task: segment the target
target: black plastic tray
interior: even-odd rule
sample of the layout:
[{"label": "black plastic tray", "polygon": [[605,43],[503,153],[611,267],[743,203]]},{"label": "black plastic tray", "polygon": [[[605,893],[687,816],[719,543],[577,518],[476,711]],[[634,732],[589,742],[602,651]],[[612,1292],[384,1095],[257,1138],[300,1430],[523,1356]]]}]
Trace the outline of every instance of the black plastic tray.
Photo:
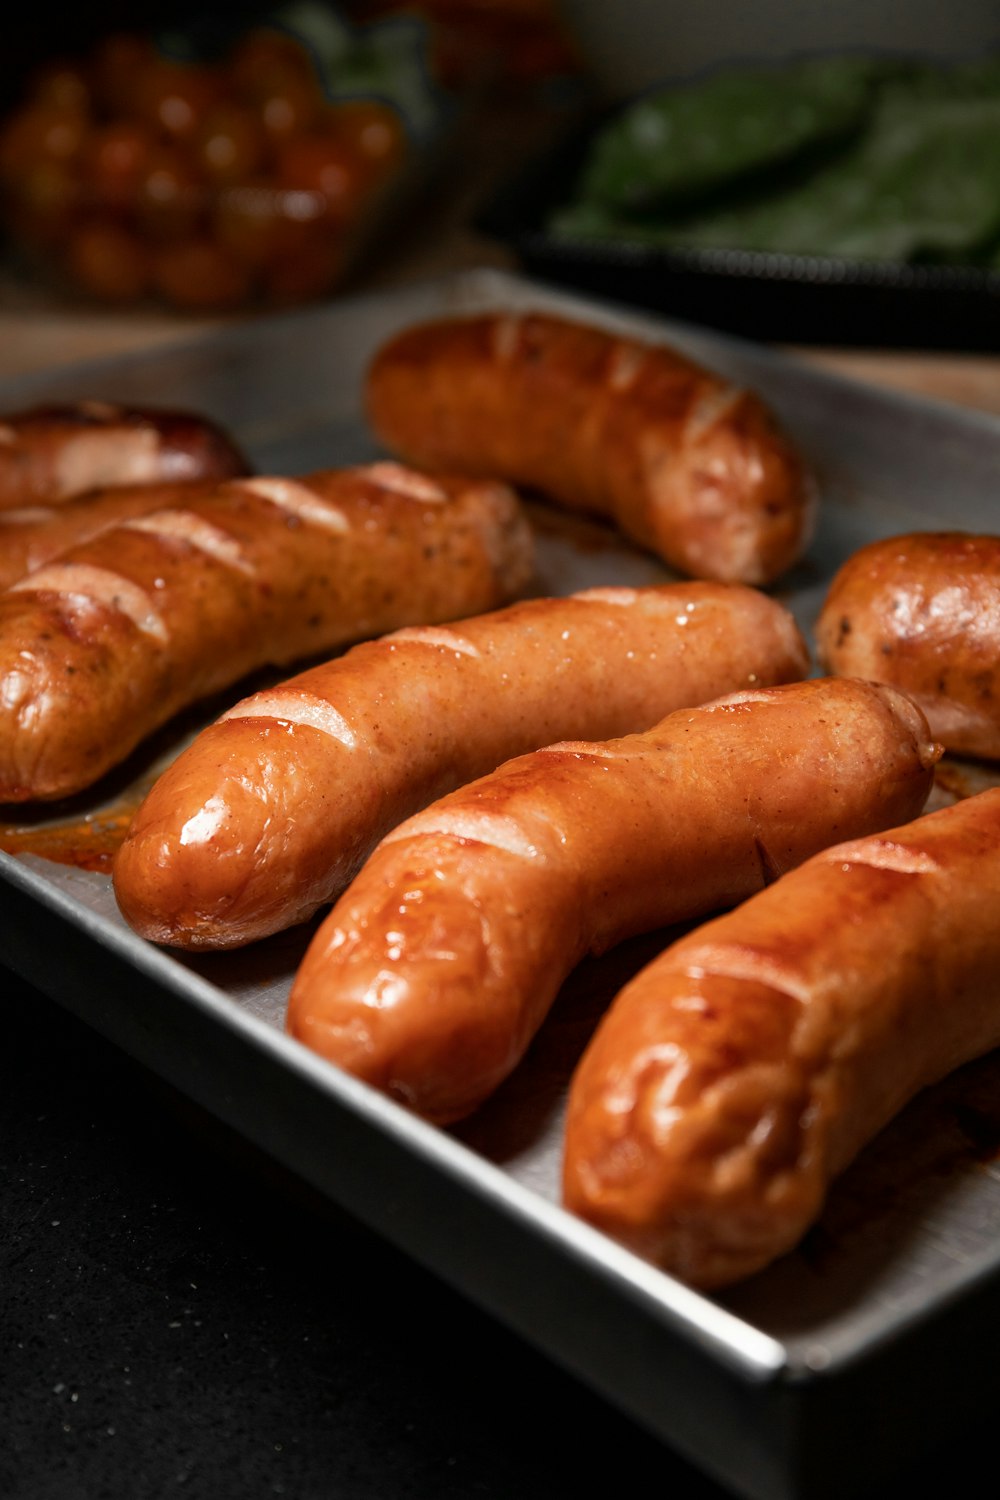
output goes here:
[{"label": "black plastic tray", "polygon": [[911,265],[729,250],[670,250],[637,241],[580,239],[552,235],[545,228],[551,211],[569,200],[590,141],[602,121],[589,121],[518,170],[477,214],[476,229],[505,243],[534,277],[762,341],[964,351],[1000,351],[1000,272],[974,267]]}]

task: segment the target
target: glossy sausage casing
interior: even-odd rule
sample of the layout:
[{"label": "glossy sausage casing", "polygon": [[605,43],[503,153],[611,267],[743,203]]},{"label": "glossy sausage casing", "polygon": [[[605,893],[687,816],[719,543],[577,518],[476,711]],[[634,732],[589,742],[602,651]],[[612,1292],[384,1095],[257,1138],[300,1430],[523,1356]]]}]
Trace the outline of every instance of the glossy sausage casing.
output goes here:
[{"label": "glossy sausage casing", "polygon": [[56,507],[32,507],[0,511],[0,589],[8,587],[30,572],[57,557],[60,553],[85,542],[112,526],[163,507],[182,506],[213,487],[211,481],[180,481],[156,484],[124,485],[92,492]]},{"label": "glossy sausage casing", "polygon": [[59,505],[89,491],[113,486],[226,478],[248,473],[248,463],[231,438],[213,421],[191,413],[127,407],[101,401],[85,401],[72,405],[34,408],[0,417],[0,511],[38,505]]},{"label": "glossy sausage casing", "polygon": [[369,370],[366,394],[369,421],[383,442],[413,463],[499,477],[537,489],[563,506],[608,517],[630,538],[661,556],[674,568],[694,577],[759,584],[774,580],[800,556],[811,535],[815,493],[800,458],[761,401],[668,349],[543,314],[498,314],[440,321],[404,330],[378,352]]},{"label": "glossy sausage casing", "polygon": [[942,532],[908,534],[874,542],[855,553],[835,575],[816,626],[817,648],[829,672],[862,676],[896,685],[921,705],[936,737],[950,750],[1000,760],[1000,536]]},{"label": "glossy sausage casing", "polygon": [[37,570],[0,595],[0,801],[60,797],[88,786],[177,711],[264,665],[285,663],[414,621],[439,621],[502,602],[518,592],[532,575],[531,533],[513,494],[504,486],[420,475],[390,463],[360,469],[319,473],[299,481],[264,477],[229,482],[174,509],[156,511],[113,528]]},{"label": "glossy sausage casing", "polygon": [[1000,790],[991,790],[886,833],[829,849],[736,910],[687,935],[639,974],[619,995],[590,1043],[570,1089],[563,1192],[569,1208],[690,1283],[713,1288],[746,1276],[792,1248],[819,1213],[830,1181],[920,1088],[1000,1044]]},{"label": "glossy sausage casing", "polygon": [[567,736],[603,737],[648,727],[670,711],[746,685],[766,685],[804,676],[809,666],[805,646],[790,614],[763,594],[737,585],[690,583],[642,589],[599,588],[568,598],[532,600],[444,628],[414,627],[357,647],[344,656],[237,704],[201,734],[161,777],[137,812],[115,865],[115,886],[121,908],[133,927],[150,939],[185,947],[232,947],[305,919],[343,889],[377,841],[401,820],[457,785],[489,771],[505,759]]},{"label": "glossy sausage casing", "polygon": [[855,681],[824,679],[732,695],[700,708],[677,711],[647,733],[601,743],[566,743],[517,759],[411,818],[383,841],[313,938],[292,990],[287,1021],[294,1036],[332,1060],[438,1122],[457,1119],[477,1106],[518,1063],[568,972],[588,952],[600,952],[634,934],[699,916],[742,900],[825,845],[913,816],[926,802],[937,755],[918,710],[893,690]]}]

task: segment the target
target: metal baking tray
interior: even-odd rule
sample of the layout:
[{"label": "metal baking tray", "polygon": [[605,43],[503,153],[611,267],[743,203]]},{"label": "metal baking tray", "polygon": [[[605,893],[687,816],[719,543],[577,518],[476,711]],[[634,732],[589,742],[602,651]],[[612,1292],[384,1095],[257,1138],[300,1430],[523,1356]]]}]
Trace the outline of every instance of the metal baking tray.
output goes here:
[{"label": "metal baking tray", "polygon": [[[450,1131],[433,1128],[310,1053],[282,1032],[284,998],[310,932],[303,928],[235,953],[183,958],[138,939],[119,918],[107,876],[27,856],[0,855],[0,955],[7,964],[556,1359],[715,1477],[751,1500],[821,1500],[875,1484],[987,1411],[1000,1313],[1000,1088],[1000,1056],[970,1066],[917,1100],[842,1177],[821,1220],[797,1252],[729,1293],[710,1298],[691,1291],[568,1215],[558,1204],[561,1113],[569,1071],[605,1002],[669,935],[645,937],[577,970],[519,1073],[470,1121]],[[991,528],[1000,487],[1000,423],[985,416],[872,390],[714,333],[562,294],[500,272],[474,272],[244,325],[187,345],[0,383],[0,410],[43,399],[91,397],[191,406],[228,423],[260,469],[295,473],[375,456],[361,413],[361,376],[374,347],[396,329],[426,316],[491,307],[552,309],[667,340],[765,395],[814,464],[823,494],[820,528],[806,558],[778,588],[808,631],[835,567],[866,539],[921,527]],[[649,582],[668,575],[601,527],[537,509],[542,591],[563,592],[600,581]],[[108,784],[45,817],[81,817],[119,799],[177,749],[170,732]],[[939,799],[989,781],[986,770],[951,763],[943,771]]]}]

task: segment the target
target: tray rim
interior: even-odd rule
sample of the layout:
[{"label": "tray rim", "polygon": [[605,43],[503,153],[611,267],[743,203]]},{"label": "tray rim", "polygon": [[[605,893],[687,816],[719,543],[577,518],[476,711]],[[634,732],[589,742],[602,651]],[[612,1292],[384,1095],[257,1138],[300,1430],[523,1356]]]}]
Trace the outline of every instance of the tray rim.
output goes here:
[{"label": "tray rim", "polygon": [[[590,1271],[612,1267],[614,1291],[651,1316],[662,1334],[681,1338],[749,1389],[806,1391],[830,1387],[833,1377],[870,1362],[872,1356],[923,1331],[945,1306],[966,1299],[980,1282],[995,1279],[1000,1262],[965,1267],[953,1285],[937,1292],[932,1305],[904,1306],[848,1349],[838,1348],[822,1363],[790,1358],[787,1345],[625,1251],[446,1134],[406,1113],[397,1105],[334,1070],[275,1027],[232,1004],[224,991],[184,969],[167,954],[58,892],[34,866],[45,862],[0,854],[0,879],[73,924],[91,940],[107,946],[142,974],[175,990],[175,968],[183,974],[199,1013],[235,1026],[240,1039],[350,1110],[364,1123],[408,1147],[416,1141],[419,1158],[515,1217],[521,1227],[541,1234]],[[656,313],[544,285],[522,276],[490,268],[454,273],[350,299],[355,306],[404,300],[415,292],[469,294],[475,301],[534,298],[545,307],[590,308],[595,320],[683,336],[723,353],[747,351],[759,365],[786,372],[800,370],[816,389],[844,395],[987,436],[1000,452],[1000,418],[928,397],[870,387],[848,375],[817,369],[785,352]],[[256,346],[271,333],[315,324],[317,310],[293,312],[144,351],[86,361],[0,382],[0,400],[13,391],[33,393],[91,378],[122,377],[129,368],[187,359],[205,348]],[[700,1320],[706,1315],[711,1326],[707,1334]],[[754,1336],[748,1349],[742,1330]]]},{"label": "tray rim", "polygon": [[660,1271],[525,1186],[458,1139],[405,1110],[401,1105],[324,1061],[286,1033],[230,1001],[225,992],[131,931],[83,905],[45,878],[38,856],[11,856],[0,849],[0,878],[25,892],[149,978],[170,989],[222,1027],[228,1029],[358,1115],[367,1124],[383,1132],[478,1195],[490,1197],[531,1227],[560,1241],[562,1249],[589,1264],[600,1260],[600,1270],[611,1273],[620,1292],[641,1304],[647,1313],[671,1331],[690,1336],[746,1381],[763,1384],[792,1370],[781,1343],[716,1303]]},{"label": "tray rim", "polygon": [[98,356],[0,377],[0,404],[40,400],[51,390],[62,400],[62,387],[82,380],[114,378],[123,382],[122,403],[126,402],[129,369],[144,370],[153,362],[185,361],[223,346],[254,346],[269,334],[313,329],[318,317],[334,314],[339,306],[378,307],[415,292],[469,295],[474,301],[495,297],[499,303],[507,293],[536,295],[541,307],[591,308],[595,322],[657,331],[735,356],[741,353],[774,370],[799,370],[813,385],[945,421],[949,426],[979,426],[1000,437],[1000,413],[960,404],[942,396],[870,383],[846,371],[818,366],[781,340],[769,343],[618,298],[547,281],[522,270],[477,266],[455,271],[445,271],[403,284],[346,295],[320,308],[299,308],[237,321],[225,327],[186,333],[148,348]]}]

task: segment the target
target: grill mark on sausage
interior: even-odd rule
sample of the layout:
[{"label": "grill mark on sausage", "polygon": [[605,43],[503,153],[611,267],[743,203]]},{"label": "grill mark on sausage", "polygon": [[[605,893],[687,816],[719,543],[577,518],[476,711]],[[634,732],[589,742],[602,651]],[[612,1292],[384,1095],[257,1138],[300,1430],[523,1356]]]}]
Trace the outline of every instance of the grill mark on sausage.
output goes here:
[{"label": "grill mark on sausage", "polygon": [[262,476],[235,481],[225,487],[237,491],[247,491],[274,504],[292,516],[343,534],[350,531],[350,525],[342,510],[321,497],[317,492],[296,481],[278,477]]},{"label": "grill mark on sausage", "polygon": [[736,386],[724,386],[701,392],[694,400],[688,412],[684,426],[684,440],[692,443],[700,441],[709,431],[727,417],[733,409],[745,396],[745,390]]},{"label": "grill mark on sausage", "polygon": [[168,633],[165,624],[154,608],[148,594],[134,583],[109,570],[82,563],[59,564],[55,563],[41,568],[11,586],[10,591],[50,592],[64,597],[71,606],[74,602],[107,607],[126,615],[140,630],[162,642],[167,641]]},{"label": "grill mark on sausage", "polygon": [[220,716],[219,722],[257,718],[271,718],[291,724],[314,728],[339,741],[349,748],[354,748],[357,742],[355,734],[344,718],[327,700],[305,692],[277,688],[263,691],[235,705]]},{"label": "grill mark on sausage", "polygon": [[708,713],[731,711],[752,703],[772,703],[776,700],[772,691],[747,689],[726,696],[718,701],[702,705],[700,711]]},{"label": "grill mark on sausage", "polygon": [[[624,586],[598,586],[574,593],[570,597],[585,602],[591,601],[616,606],[628,607],[634,604],[639,596],[636,589]],[[651,599],[651,603],[660,602]]]},{"label": "grill mark on sausage", "polygon": [[877,838],[839,845],[822,856],[826,863],[848,866],[857,866],[906,874],[934,874],[940,867],[937,861],[926,851],[900,844],[888,839]]},{"label": "grill mark on sausage", "polygon": [[[698,600],[689,600],[679,606],[676,596],[672,598],[658,595],[648,590],[641,596],[636,589],[626,586],[598,586],[568,596],[583,602],[594,602],[625,607],[633,606],[641,602],[642,609],[649,613],[673,613],[677,625],[686,625],[689,617],[699,608]],[[710,608],[717,600],[713,599],[706,602]]]},{"label": "grill mark on sausage", "polygon": [[782,963],[771,956],[748,947],[735,946],[727,948],[714,944],[704,949],[686,948],[679,964],[667,966],[665,962],[659,972],[679,974],[696,983],[704,979],[720,978],[766,986],[777,993],[786,995],[802,1005],[808,1005],[812,998],[812,986],[806,981],[798,978]]},{"label": "grill mark on sausage", "polygon": [[[606,743],[578,740],[557,742],[539,747],[537,754],[561,754],[577,759],[588,759],[598,762],[611,762],[619,760],[635,758],[637,752],[634,746],[625,742],[633,738],[627,735],[622,741],[615,743]],[[655,730],[644,732],[651,736]],[[638,752],[642,755],[642,747]]]},{"label": "grill mark on sausage", "polygon": [[113,403],[91,399],[77,401],[71,406],[70,410],[89,420],[104,422],[111,422],[119,420],[124,414],[122,406]]},{"label": "grill mark on sausage", "polygon": [[383,845],[417,837],[443,837],[477,843],[505,851],[525,859],[536,859],[542,853],[526,835],[516,819],[482,811],[457,809],[453,811],[440,809],[413,817],[384,838]]},{"label": "grill mark on sausage", "polygon": [[58,513],[54,508],[40,507],[24,507],[19,509],[0,512],[0,526],[7,525],[16,526],[41,524],[55,519]]},{"label": "grill mark on sausage", "polygon": [[500,363],[509,363],[516,353],[520,342],[521,320],[517,315],[505,315],[496,317],[492,331],[492,356]]},{"label": "grill mark on sausage", "polygon": [[427,476],[392,461],[381,461],[365,467],[358,472],[376,486],[425,503],[440,503],[445,501],[446,493],[441,487]]},{"label": "grill mark on sausage", "polygon": [[610,388],[617,393],[627,391],[634,383],[642,366],[646,361],[648,350],[637,344],[629,342],[622,342],[615,345],[610,361],[607,382]]},{"label": "grill mark on sausage", "polygon": [[121,524],[126,528],[170,539],[180,539],[222,563],[250,575],[256,574],[257,569],[245,556],[238,542],[224,531],[190,511],[169,509],[158,511],[126,520]]},{"label": "grill mark on sausage", "polygon": [[154,482],[160,475],[161,440],[155,428],[148,425],[125,431],[119,429],[107,431],[100,426],[88,428],[84,426],[73,436],[68,438],[58,453],[53,468],[52,493],[59,499],[101,487]]},{"label": "grill mark on sausage", "polygon": [[477,647],[470,641],[454,632],[443,628],[414,626],[401,629],[385,637],[385,641],[423,644],[474,658],[480,658],[481,654]]}]

